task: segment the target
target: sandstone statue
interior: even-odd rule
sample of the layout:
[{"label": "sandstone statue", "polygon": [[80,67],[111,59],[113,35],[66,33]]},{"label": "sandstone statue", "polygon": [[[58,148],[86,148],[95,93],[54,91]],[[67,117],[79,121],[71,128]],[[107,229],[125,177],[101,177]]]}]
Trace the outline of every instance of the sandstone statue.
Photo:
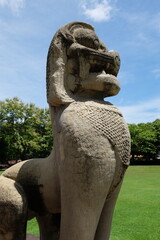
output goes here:
[{"label": "sandstone statue", "polygon": [[109,52],[105,46],[98,38],[92,26],[86,23],[80,22],[74,22],[66,25],[59,30],[55,35],[51,43],[48,54],[47,65],[47,99],[50,107],[51,117],[54,133],[54,146],[50,156],[44,159],[37,159],[27,160],[19,163],[6,170],[0,178],[0,240],[22,240],[26,239],[26,221],[36,216],[40,230],[40,240],[108,240],[110,234],[112,217],[116,201],[126,169],[129,164],[130,144],[130,138],[127,126],[120,111],[109,102],[104,101],[104,97],[114,96],[119,92],[120,86],[117,77],[120,65],[120,58],[118,53],[114,51]]}]

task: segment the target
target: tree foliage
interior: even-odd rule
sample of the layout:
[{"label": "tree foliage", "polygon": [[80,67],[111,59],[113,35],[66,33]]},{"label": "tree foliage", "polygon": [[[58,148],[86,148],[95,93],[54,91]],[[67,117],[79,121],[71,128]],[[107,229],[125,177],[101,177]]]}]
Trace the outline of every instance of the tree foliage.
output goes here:
[{"label": "tree foliage", "polygon": [[155,158],[160,148],[160,119],[158,119],[151,123],[140,123],[136,125],[137,124],[129,124],[129,128],[131,136],[131,152],[132,156],[137,155],[143,155],[145,159]]},{"label": "tree foliage", "polygon": [[8,160],[18,159],[22,159],[22,160],[34,157],[42,157],[46,156],[50,153],[52,146],[53,139],[52,138],[52,131],[50,117],[48,109],[41,109],[37,107],[33,104],[25,104],[16,97],[12,99],[7,99],[4,101],[0,101],[0,161],[5,162]]}]

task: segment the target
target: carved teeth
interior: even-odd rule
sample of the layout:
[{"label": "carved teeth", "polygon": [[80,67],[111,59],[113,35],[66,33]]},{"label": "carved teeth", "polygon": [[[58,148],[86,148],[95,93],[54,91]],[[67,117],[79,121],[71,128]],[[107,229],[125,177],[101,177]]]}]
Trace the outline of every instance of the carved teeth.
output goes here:
[{"label": "carved teeth", "polygon": [[81,62],[87,62],[87,60],[89,65],[90,63],[90,72],[100,72],[104,70],[106,73],[111,74],[115,76],[117,76],[119,70],[120,64],[120,60],[119,56],[117,52],[100,52],[100,51],[85,47],[79,44],[75,43],[71,45],[67,52],[68,56],[73,58],[76,60],[80,58],[81,58]]}]

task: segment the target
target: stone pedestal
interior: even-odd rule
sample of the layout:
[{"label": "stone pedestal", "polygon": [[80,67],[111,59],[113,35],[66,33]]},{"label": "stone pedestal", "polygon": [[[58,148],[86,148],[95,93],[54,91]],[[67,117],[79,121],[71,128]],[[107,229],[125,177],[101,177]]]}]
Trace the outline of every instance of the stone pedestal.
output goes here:
[{"label": "stone pedestal", "polygon": [[26,240],[39,240],[40,239],[39,236],[35,236],[31,234],[27,234],[27,236]]}]

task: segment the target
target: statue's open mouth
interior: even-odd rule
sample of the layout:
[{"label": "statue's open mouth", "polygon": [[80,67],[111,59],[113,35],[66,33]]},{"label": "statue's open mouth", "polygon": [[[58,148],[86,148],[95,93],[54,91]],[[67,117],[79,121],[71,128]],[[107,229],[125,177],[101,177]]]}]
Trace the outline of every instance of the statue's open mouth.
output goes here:
[{"label": "statue's open mouth", "polygon": [[89,48],[86,47],[78,44],[72,44],[68,51],[68,56],[75,59],[76,61],[78,58],[79,64],[75,64],[80,66],[79,67],[78,71],[76,68],[76,72],[79,71],[79,74],[82,80],[81,85],[87,89],[93,90],[96,89],[96,90],[105,92],[105,96],[112,96],[116,95],[119,91],[120,89],[120,85],[117,76],[120,66],[120,61],[119,54],[116,52],[104,52]]}]

